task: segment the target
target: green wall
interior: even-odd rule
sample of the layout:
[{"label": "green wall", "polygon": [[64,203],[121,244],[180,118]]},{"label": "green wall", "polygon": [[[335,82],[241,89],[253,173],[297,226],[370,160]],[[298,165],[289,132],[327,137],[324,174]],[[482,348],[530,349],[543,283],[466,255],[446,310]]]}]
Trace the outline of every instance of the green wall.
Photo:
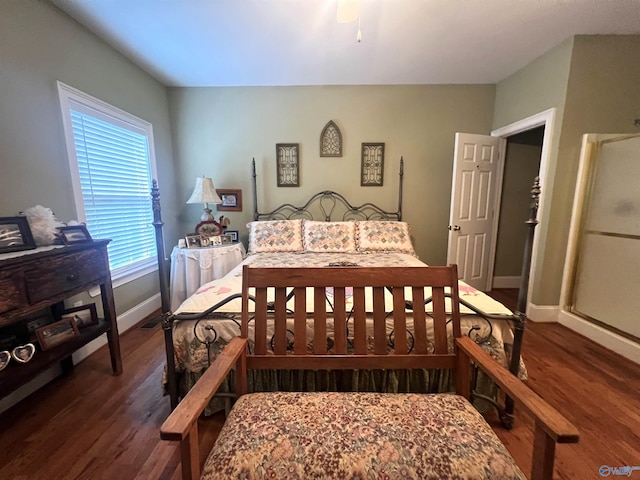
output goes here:
[{"label": "green wall", "polygon": [[632,121],[639,116],[640,94],[640,35],[623,36],[577,36],[561,44],[497,85],[493,127],[498,128],[552,107],[557,109],[553,143],[550,147],[550,163],[541,184],[546,191],[544,210],[539,213],[541,221],[537,233],[540,242],[531,302],[540,305],[558,305],[561,285],[582,135],[586,133],[625,133],[638,132]]},{"label": "green wall", "polygon": [[[239,188],[243,190],[244,212],[226,214],[232,221],[230,228],[240,230],[241,237],[246,238],[246,223],[252,219],[252,202],[250,164],[252,157],[256,158],[260,211],[267,211],[284,202],[301,203],[318,191],[329,189],[342,193],[354,204],[372,201],[386,209],[396,211],[399,161],[402,155],[405,161],[404,219],[409,222],[419,257],[430,264],[446,263],[447,233],[451,188],[455,132],[490,133],[494,99],[494,85],[467,85],[445,86],[423,85],[418,86],[345,86],[210,88],[171,88],[169,94],[176,162],[178,198],[186,201],[193,187],[195,177],[203,174],[212,177],[217,188]],[[362,142],[385,142],[384,186],[380,187],[360,187],[360,151]],[[275,143],[300,143],[300,188],[276,187]],[[343,135],[343,156],[336,158],[319,157],[319,143],[321,131],[330,119],[337,123]],[[192,231],[201,211],[202,206],[182,204],[179,219],[183,232]]]},{"label": "green wall", "polygon": [[[166,88],[141,69],[56,8],[34,0],[3,0],[0,4],[0,189],[1,195],[0,216],[12,216],[25,209],[38,204],[51,208],[59,220],[66,221],[77,218],[74,205],[56,81],[61,81],[153,123],[160,185],[168,186],[163,192],[165,204],[174,205],[172,149]],[[151,274],[115,290],[117,312],[122,313],[157,293],[157,274]],[[172,208],[168,208],[167,216],[171,217]]]}]

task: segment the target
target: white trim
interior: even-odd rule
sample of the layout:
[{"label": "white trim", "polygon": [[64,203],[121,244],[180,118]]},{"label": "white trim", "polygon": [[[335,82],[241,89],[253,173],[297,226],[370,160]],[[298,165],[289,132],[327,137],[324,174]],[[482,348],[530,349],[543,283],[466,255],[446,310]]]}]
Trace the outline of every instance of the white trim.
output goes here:
[{"label": "white trim", "polygon": [[[0,413],[4,412],[42,387],[59,376],[62,372],[60,365],[54,365],[41,373],[33,379],[10,394],[0,400]],[[119,331],[120,335],[150,315],[161,307],[160,294],[156,294],[133,308],[125,312],[117,318]],[[106,333],[99,337],[75,352],[72,356],[73,362],[75,365],[99,348],[107,344],[106,337]]]},{"label": "white trim", "polygon": [[632,341],[606,329],[585,320],[569,312],[562,310],[559,315],[559,323],[599,344],[612,351],[640,365],[640,344]]},{"label": "white trim", "polygon": [[[119,334],[122,334],[150,315],[161,307],[160,294],[158,293],[129,310],[118,316],[117,322]],[[107,344],[106,334],[104,334],[74,352],[72,356],[74,365],[78,363],[103,346]]]},{"label": "white trim", "polygon": [[519,288],[521,281],[521,276],[502,276],[498,277],[493,277],[492,288]]},{"label": "white trim", "polygon": [[559,311],[560,311],[559,306],[541,306],[530,303],[527,305],[527,310],[526,314],[528,319],[537,323],[557,323],[558,319]]},{"label": "white trim", "polygon": [[[548,179],[551,149],[550,149],[554,135],[555,125],[556,108],[551,108],[544,111],[516,122],[492,131],[490,135],[504,138],[534,128],[541,126],[545,126],[540,162],[539,174],[541,186],[541,193],[539,201],[538,218],[539,222],[548,217],[546,210],[546,197],[550,194],[545,187],[552,184]],[[527,298],[531,299],[540,247],[540,234],[534,236],[531,261],[529,283]],[[493,272],[494,265],[489,265],[490,270],[489,277],[493,277]],[[498,223],[499,215],[494,218],[494,222]]]}]

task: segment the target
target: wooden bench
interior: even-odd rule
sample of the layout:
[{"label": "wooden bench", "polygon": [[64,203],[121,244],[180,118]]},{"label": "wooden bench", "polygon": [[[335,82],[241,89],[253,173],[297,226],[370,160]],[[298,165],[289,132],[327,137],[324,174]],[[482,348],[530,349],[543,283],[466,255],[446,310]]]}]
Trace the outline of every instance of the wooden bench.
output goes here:
[{"label": "wooden bench", "polygon": [[[457,267],[367,268],[253,268],[243,267],[243,311],[241,336],[232,340],[160,428],[162,439],[181,442],[182,473],[185,479],[200,478],[197,419],[227,374],[235,368],[238,398],[205,464],[202,478],[237,478],[247,473],[252,478],[340,478],[387,475],[391,478],[444,478],[463,474],[470,478],[525,478],[503,445],[478,412],[469,403],[472,362],[490,376],[506,394],[532,413],[535,420],[532,479],[552,479],[556,443],[577,443],[577,429],[533,391],[497,363],[478,345],[460,333]],[[401,394],[302,392],[247,393],[247,369],[254,369],[444,369],[455,371],[455,394]],[[388,343],[389,322],[394,332],[406,332],[407,321],[413,323],[414,338],[411,346],[404,335],[394,334],[392,348]],[[425,286],[432,287],[432,311],[425,311],[424,302]],[[326,308],[326,288],[333,288],[333,305]],[[366,297],[374,303],[373,315],[366,315]],[[250,313],[247,307],[250,295],[255,298],[255,313]],[[445,288],[451,297],[450,312],[446,312]],[[332,342],[327,342],[327,326],[333,327]],[[309,315],[308,298],[313,298],[313,313]],[[411,299],[413,311],[406,311],[406,301]]]}]

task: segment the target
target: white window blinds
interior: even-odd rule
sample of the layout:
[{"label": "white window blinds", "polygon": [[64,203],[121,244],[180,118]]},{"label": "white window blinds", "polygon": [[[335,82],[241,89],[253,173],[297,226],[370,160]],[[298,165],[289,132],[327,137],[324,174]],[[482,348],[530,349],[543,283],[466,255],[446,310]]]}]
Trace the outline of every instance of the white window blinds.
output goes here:
[{"label": "white window blinds", "polygon": [[136,125],[136,117],[122,118],[128,114],[112,107],[110,112],[102,102],[91,104],[85,98],[69,96],[63,103],[63,116],[68,114],[70,130],[67,134],[67,141],[71,140],[70,161],[78,214],[81,220],[85,221],[93,238],[107,238],[113,240],[109,245],[109,259],[113,277],[117,278],[156,263],[155,238],[150,192],[152,179],[152,154],[150,125],[145,122]]}]

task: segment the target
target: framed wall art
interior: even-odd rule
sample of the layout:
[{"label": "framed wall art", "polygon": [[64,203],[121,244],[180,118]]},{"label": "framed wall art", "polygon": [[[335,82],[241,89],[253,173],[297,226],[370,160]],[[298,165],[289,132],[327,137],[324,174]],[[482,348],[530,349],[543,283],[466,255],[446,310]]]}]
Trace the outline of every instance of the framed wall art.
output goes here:
[{"label": "framed wall art", "polygon": [[276,144],[277,172],[277,187],[298,187],[300,183],[299,182],[299,144]]},{"label": "framed wall art", "polygon": [[342,157],[342,135],[337,125],[331,120],[327,124],[321,132],[320,141],[320,157]]},{"label": "framed wall art", "polygon": [[15,216],[13,217],[0,217],[0,254],[10,252],[37,248],[31,232],[27,217],[23,216]]},{"label": "framed wall art", "polygon": [[242,211],[242,190],[238,189],[216,189],[216,191],[222,201],[222,203],[217,204],[217,211]]},{"label": "framed wall art", "polygon": [[383,181],[384,152],[385,144],[383,143],[362,143],[361,176],[361,186],[383,186]]}]

